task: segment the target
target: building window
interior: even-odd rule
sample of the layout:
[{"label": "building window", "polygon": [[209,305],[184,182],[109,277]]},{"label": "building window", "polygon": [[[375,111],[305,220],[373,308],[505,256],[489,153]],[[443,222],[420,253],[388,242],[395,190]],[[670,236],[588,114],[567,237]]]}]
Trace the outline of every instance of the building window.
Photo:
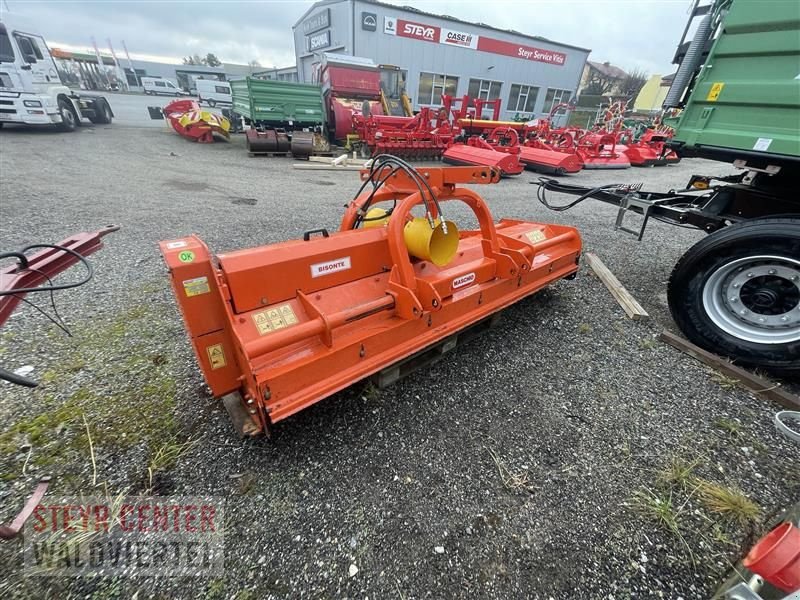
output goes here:
[{"label": "building window", "polygon": [[458,82],[458,77],[440,74],[435,74],[421,72],[420,77],[418,91],[418,104],[423,105],[433,105],[437,106],[441,105],[441,95],[444,94],[455,96],[457,92]]},{"label": "building window", "polygon": [[147,76],[145,70],[141,69],[135,69],[135,71],[131,71],[131,69],[126,67],[124,70],[127,81],[130,86],[141,86],[141,77]]},{"label": "building window", "polygon": [[471,79],[469,81],[468,94],[471,99],[494,100],[500,97],[502,82],[485,80]]},{"label": "building window", "polygon": [[[545,100],[544,111],[549,113],[553,107],[560,103],[568,103],[571,97],[571,91],[559,89],[549,88],[547,91]],[[563,109],[557,113],[558,114],[563,114]]]},{"label": "building window", "polygon": [[532,113],[539,93],[539,88],[535,86],[512,84],[509,97],[508,110],[517,112]]}]

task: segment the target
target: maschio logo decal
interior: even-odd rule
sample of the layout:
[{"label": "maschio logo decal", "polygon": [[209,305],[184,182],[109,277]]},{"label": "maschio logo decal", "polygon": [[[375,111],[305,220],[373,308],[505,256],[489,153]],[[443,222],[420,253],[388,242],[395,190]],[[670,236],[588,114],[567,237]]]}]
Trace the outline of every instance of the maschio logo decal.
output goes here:
[{"label": "maschio logo decal", "polygon": [[472,272],[459,277],[454,279],[452,283],[452,288],[457,289],[468,285],[474,282],[476,278],[476,273]]},{"label": "maschio logo decal", "polygon": [[314,264],[310,266],[311,272],[311,276],[314,278],[349,269],[351,268],[351,260],[349,256],[327,262]]}]

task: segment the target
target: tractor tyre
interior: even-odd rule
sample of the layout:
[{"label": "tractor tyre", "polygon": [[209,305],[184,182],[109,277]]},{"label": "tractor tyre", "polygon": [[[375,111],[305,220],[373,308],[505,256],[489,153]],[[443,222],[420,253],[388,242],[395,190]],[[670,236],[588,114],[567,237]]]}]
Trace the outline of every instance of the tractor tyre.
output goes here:
[{"label": "tractor tyre", "polygon": [[705,349],[734,359],[739,364],[789,374],[800,374],[800,218],[767,218],[741,222],[713,233],[690,248],[677,263],[671,275],[668,287],[669,306],[674,320],[690,341]]},{"label": "tractor tyre", "polygon": [[90,117],[90,121],[95,124],[111,124],[113,116],[108,102],[104,99],[99,99],[97,102],[97,106],[95,116]]},{"label": "tractor tyre", "polygon": [[61,115],[61,122],[58,126],[59,130],[64,131],[75,131],[78,126],[78,115],[75,114],[75,109],[70,101],[65,98],[58,98],[58,111]]},{"label": "tractor tyre", "polygon": [[62,122],[58,126],[59,130],[65,132],[71,132],[75,131],[78,125],[78,118],[74,111],[74,108],[68,100],[64,98],[58,98],[58,106],[59,112],[62,118]]}]

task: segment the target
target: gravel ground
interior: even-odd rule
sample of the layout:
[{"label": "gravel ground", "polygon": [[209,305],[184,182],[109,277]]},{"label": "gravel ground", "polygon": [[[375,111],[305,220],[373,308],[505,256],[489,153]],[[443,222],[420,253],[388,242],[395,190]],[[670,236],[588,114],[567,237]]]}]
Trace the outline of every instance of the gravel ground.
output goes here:
[{"label": "gravel ground", "polygon": [[[663,328],[674,328],[666,306],[665,283],[676,260],[702,234],[653,222],[643,243],[613,230],[614,208],[588,201],[568,212],[553,213],[535,201],[532,173],[491,186],[477,186],[496,215],[577,225],[587,250],[596,252],[652,315],[651,321],[630,322],[598,279],[585,268],[575,281],[563,281],[507,310],[499,326],[434,366],[379,392],[360,383],[280,424],[272,440],[238,441],[222,407],[209,396],[194,361],[157,248],[157,241],[196,232],[217,252],[294,238],[306,229],[337,226],[343,205],[357,189],[357,173],[293,172],[289,159],[247,159],[241,137],[230,144],[194,145],[165,130],[100,127],[69,135],[38,131],[0,132],[0,249],[12,249],[31,242],[56,242],[71,233],[115,223],[122,227],[92,259],[97,274],[89,285],[57,294],[58,309],[74,335],[70,339],[30,308],[22,307],[0,333],[0,364],[11,370],[29,364],[42,384],[35,391],[0,384],[1,519],[9,519],[41,474],[53,472],[52,494],[155,493],[220,496],[226,503],[225,574],[207,578],[29,578],[21,570],[20,543],[2,544],[0,597],[128,598],[138,590],[149,597],[568,598],[708,598],[730,568],[778,510],[800,497],[799,451],[776,433],[770,420],[777,409],[655,338]],[[723,174],[729,166],[688,159],[679,165],[656,169],[581,173],[570,180],[592,184],[641,181],[656,190],[683,185],[692,173]],[[739,524],[710,509],[708,489],[741,490],[759,509]],[[158,448],[188,443],[179,457],[147,476]],[[83,416],[93,436],[98,488],[92,488],[92,467]],[[455,216],[460,227],[469,224],[462,213]]]}]

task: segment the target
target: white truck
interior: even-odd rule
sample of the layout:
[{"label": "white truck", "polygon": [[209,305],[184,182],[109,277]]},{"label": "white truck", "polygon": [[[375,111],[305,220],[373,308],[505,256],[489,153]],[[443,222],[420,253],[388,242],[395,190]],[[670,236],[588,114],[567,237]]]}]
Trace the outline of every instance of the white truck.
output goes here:
[{"label": "white truck", "polygon": [[215,107],[217,104],[232,105],[232,94],[230,84],[224,81],[214,80],[199,79],[195,81],[198,99],[198,103],[206,102],[209,107]]},{"label": "white truck", "polygon": [[54,61],[42,36],[34,33],[13,15],[5,12],[0,20],[0,128],[6,123],[37,125],[52,125],[63,131],[74,131],[84,118],[96,124],[110,124],[114,115],[108,102],[103,96],[80,96],[63,84]]},{"label": "white truck", "polygon": [[189,96],[190,94],[179,87],[173,82],[171,80],[158,77],[141,77],[140,81],[144,90],[145,95]]}]

